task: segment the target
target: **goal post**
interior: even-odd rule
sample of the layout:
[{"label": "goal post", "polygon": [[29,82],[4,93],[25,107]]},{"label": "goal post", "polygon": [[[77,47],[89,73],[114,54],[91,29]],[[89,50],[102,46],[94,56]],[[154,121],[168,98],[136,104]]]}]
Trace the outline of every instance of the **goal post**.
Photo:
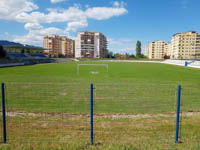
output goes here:
[{"label": "goal post", "polygon": [[109,66],[107,65],[109,64],[77,64],[77,75],[79,75],[80,71],[80,67],[83,66],[101,66],[106,68],[106,72],[108,73]]}]

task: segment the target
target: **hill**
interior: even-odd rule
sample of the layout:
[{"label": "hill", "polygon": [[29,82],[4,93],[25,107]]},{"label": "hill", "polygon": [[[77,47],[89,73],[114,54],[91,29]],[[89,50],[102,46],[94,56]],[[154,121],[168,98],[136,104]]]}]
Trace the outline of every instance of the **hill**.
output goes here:
[{"label": "hill", "polygon": [[0,40],[0,45],[1,45],[5,47],[18,47],[31,48],[36,48],[40,49],[43,47],[39,47],[31,45],[26,45],[19,43],[9,41],[5,40]]},{"label": "hill", "polygon": [[21,44],[20,43],[12,42],[4,40],[0,40],[0,45],[5,46],[25,46]]}]

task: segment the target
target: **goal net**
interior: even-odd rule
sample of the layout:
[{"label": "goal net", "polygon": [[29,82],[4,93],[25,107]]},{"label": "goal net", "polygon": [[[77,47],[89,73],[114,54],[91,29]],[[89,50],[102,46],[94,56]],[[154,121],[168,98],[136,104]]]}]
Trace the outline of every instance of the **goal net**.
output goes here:
[{"label": "goal net", "polygon": [[108,65],[109,64],[77,64],[77,75],[107,75],[108,73],[108,68],[109,70]]}]

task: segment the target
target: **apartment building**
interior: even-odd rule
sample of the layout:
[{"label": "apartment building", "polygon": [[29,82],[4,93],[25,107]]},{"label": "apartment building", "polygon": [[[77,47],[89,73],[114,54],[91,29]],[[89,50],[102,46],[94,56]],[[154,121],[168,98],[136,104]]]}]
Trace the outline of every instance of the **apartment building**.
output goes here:
[{"label": "apartment building", "polygon": [[44,37],[43,42],[43,48],[47,49],[49,54],[58,55],[58,54],[62,54],[66,57],[74,57],[74,51],[75,45],[74,47],[74,42],[73,40],[68,38],[64,36],[50,35],[52,36],[48,36]]},{"label": "apartment building", "polygon": [[61,45],[59,36],[53,35],[52,36],[48,36],[44,37],[43,42],[43,48],[47,49],[49,52],[49,54],[57,54],[61,53]]},{"label": "apartment building", "polygon": [[165,54],[165,42],[160,40],[152,42],[151,42],[146,45],[145,54],[149,59],[163,59]]},{"label": "apartment building", "polygon": [[178,33],[174,35],[173,36],[171,40],[171,53],[170,57],[173,59],[185,59],[200,58],[200,36],[197,32],[193,31],[189,31],[191,32]]},{"label": "apartment building", "polygon": [[75,41],[75,57],[78,58],[84,57],[101,58],[105,58],[107,55],[107,39],[102,33],[94,31],[82,31],[76,36]]},{"label": "apartment building", "polygon": [[[146,45],[145,54],[149,59],[162,59],[166,57],[172,59],[191,59],[200,58],[200,34],[194,31],[188,31],[190,32],[178,33],[174,34],[170,42],[166,44],[165,45],[164,41],[156,41],[149,43]],[[164,50],[163,48],[164,46]]]},{"label": "apartment building", "polygon": [[149,52],[149,43],[147,43],[145,47],[145,56],[149,58],[150,53]]},{"label": "apartment building", "polygon": [[171,54],[171,42],[169,42],[165,44],[164,49],[164,58],[170,58]]},{"label": "apartment building", "polygon": [[75,56],[75,41],[66,37],[61,37],[61,52],[65,57],[69,57],[72,58]]}]

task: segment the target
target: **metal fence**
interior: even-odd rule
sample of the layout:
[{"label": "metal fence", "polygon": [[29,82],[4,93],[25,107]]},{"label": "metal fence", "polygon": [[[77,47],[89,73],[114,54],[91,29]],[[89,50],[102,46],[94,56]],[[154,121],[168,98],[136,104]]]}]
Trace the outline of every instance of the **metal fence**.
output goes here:
[{"label": "metal fence", "polygon": [[[175,138],[176,124],[177,98],[177,85],[173,84],[161,84],[139,83],[122,83],[108,84],[110,83],[94,84],[92,89],[89,84],[64,84],[52,83],[48,84],[28,83],[5,83],[5,89],[7,134],[8,142],[12,143],[16,142],[20,143],[39,142],[50,142],[69,143],[73,144],[77,142],[88,143],[109,143],[121,141],[132,142],[130,141],[144,142],[140,140],[154,140],[163,143],[169,142],[174,143]],[[200,109],[199,96],[200,98],[200,85],[183,85],[181,95],[181,111],[180,125],[182,125],[179,129],[183,141],[187,139],[188,135],[188,118],[196,114]],[[195,131],[195,126],[192,121],[189,125]],[[194,134],[193,140],[198,139]],[[93,105],[91,105],[91,97],[93,100]],[[1,131],[3,130],[1,122]],[[2,116],[0,121],[2,122]]]}]

